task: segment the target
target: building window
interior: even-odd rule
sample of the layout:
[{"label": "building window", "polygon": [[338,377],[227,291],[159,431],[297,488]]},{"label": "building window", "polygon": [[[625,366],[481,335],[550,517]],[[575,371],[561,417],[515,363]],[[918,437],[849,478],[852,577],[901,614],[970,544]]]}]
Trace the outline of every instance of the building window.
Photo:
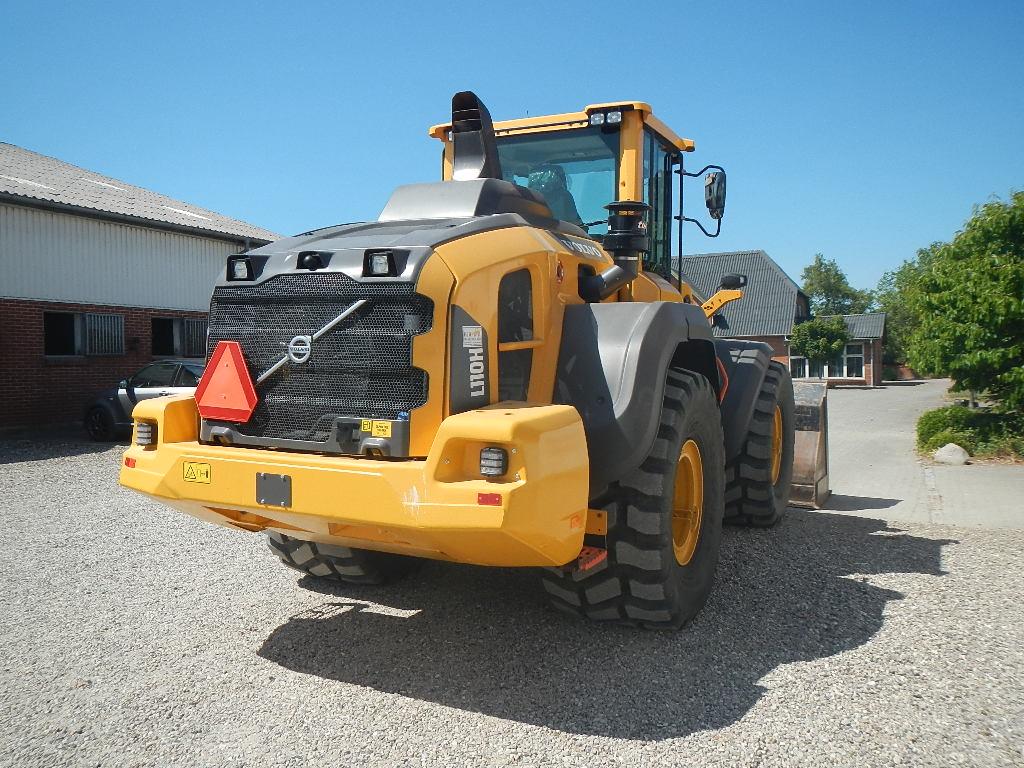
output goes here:
[{"label": "building window", "polygon": [[790,361],[790,369],[792,378],[864,378],[864,345],[860,342],[847,344],[841,354],[826,364],[819,362],[812,362],[801,356],[791,356]]},{"label": "building window", "polygon": [[85,337],[85,355],[124,355],[124,315],[108,314],[86,313],[84,317]]},{"label": "building window", "polygon": [[124,316],[115,314],[50,312],[44,312],[44,352],[45,356],[116,355],[124,355]]},{"label": "building window", "polygon": [[44,354],[48,356],[72,356],[81,354],[81,348],[79,316],[73,313],[53,312],[44,312]]},{"label": "building window", "polygon": [[807,375],[807,360],[802,357],[790,357],[790,370],[792,378],[805,378]]},{"label": "building window", "polygon": [[152,354],[156,356],[172,356],[198,358],[204,358],[206,354],[207,321],[202,319],[162,318],[151,318]]},{"label": "building window", "polygon": [[846,345],[845,352],[845,376],[848,378],[864,378],[864,351],[862,343],[852,343]]}]

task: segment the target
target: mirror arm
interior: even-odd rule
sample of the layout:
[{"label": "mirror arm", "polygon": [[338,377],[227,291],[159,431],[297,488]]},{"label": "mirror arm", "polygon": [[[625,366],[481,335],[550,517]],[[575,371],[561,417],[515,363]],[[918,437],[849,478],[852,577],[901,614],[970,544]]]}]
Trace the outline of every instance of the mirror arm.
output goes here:
[{"label": "mirror arm", "polygon": [[704,235],[710,238],[714,238],[719,236],[721,230],[722,220],[721,218],[717,219],[717,227],[714,233],[709,232],[697,219],[683,216],[674,217],[681,222],[690,222],[696,224],[700,229]]},{"label": "mirror arm", "polygon": [[682,237],[682,230],[683,222],[690,222],[696,224],[705,236],[712,238],[718,237],[721,231],[721,218],[717,219],[717,226],[716,231],[712,234],[697,220],[693,218],[687,217],[681,215],[682,199],[682,187],[683,177],[691,177],[696,178],[701,176],[708,171],[713,169],[724,173],[725,169],[717,165],[710,164],[696,172],[688,172],[682,167],[676,170],[680,177],[679,181],[680,201],[680,215],[674,217],[679,223],[680,259],[680,267],[681,269]]},{"label": "mirror arm", "polygon": [[720,166],[716,165],[707,165],[699,171],[693,173],[687,172],[684,170],[681,171],[681,175],[689,177],[699,177],[709,170],[712,169],[720,171],[724,173],[725,169]]}]

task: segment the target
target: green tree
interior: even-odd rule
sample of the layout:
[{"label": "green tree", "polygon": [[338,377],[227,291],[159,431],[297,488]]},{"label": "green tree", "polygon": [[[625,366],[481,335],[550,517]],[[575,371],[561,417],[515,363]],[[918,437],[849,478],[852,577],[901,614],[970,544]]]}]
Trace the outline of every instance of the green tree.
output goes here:
[{"label": "green tree", "polygon": [[974,391],[986,391],[1010,409],[1024,407],[1024,192],[1016,192],[1008,202],[994,201],[981,206],[950,243],[937,243],[921,253],[924,263],[907,300],[909,310],[916,315],[917,323],[909,337],[908,358],[913,368],[926,375],[949,375],[958,387]]},{"label": "green tree", "polygon": [[919,250],[915,259],[906,260],[896,269],[883,274],[874,292],[876,310],[886,313],[884,359],[886,364],[904,364],[908,363],[910,338],[917,327],[919,320],[908,299],[909,295],[917,289],[919,279],[922,273],[927,270],[932,258],[933,248]]},{"label": "green tree", "polygon": [[812,362],[825,362],[833,359],[842,353],[849,338],[845,323],[841,317],[821,317],[799,324],[793,330],[790,345],[792,349]]},{"label": "green tree", "polygon": [[873,297],[871,292],[856,289],[851,286],[845,274],[835,260],[825,259],[819,252],[811,264],[804,268],[801,275],[804,293],[808,296],[812,314],[821,315],[853,314],[867,311],[872,305]]}]

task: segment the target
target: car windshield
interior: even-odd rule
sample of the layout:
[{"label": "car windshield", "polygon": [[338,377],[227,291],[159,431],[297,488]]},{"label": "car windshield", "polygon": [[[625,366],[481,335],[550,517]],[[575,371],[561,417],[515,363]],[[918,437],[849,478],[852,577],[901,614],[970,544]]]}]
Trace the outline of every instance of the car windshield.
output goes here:
[{"label": "car windshield", "polygon": [[556,218],[576,225],[589,225],[590,234],[601,235],[607,231],[607,212],[603,207],[616,199],[616,175],[619,139],[619,132],[604,133],[598,126],[540,134],[497,137],[498,152],[504,179],[538,192],[543,195]]}]

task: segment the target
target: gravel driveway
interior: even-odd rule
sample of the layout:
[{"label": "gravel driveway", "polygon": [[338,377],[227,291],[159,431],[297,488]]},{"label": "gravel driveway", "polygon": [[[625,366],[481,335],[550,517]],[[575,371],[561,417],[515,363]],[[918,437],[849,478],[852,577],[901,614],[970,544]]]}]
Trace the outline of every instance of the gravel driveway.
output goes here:
[{"label": "gravel driveway", "polygon": [[429,564],[413,579],[391,588],[324,587],[277,564],[259,536],[210,527],[117,487],[115,482],[121,450],[74,441],[0,441],[0,509],[4,522],[0,703],[0,764],[16,766],[255,765],[325,766],[568,765],[878,766],[889,765],[1024,765],[1024,619],[1019,589],[1024,532],[889,522],[868,516],[793,511],[776,530],[726,532],[718,584],[708,607],[682,632],[637,631],[580,624],[549,610],[531,572]]}]

